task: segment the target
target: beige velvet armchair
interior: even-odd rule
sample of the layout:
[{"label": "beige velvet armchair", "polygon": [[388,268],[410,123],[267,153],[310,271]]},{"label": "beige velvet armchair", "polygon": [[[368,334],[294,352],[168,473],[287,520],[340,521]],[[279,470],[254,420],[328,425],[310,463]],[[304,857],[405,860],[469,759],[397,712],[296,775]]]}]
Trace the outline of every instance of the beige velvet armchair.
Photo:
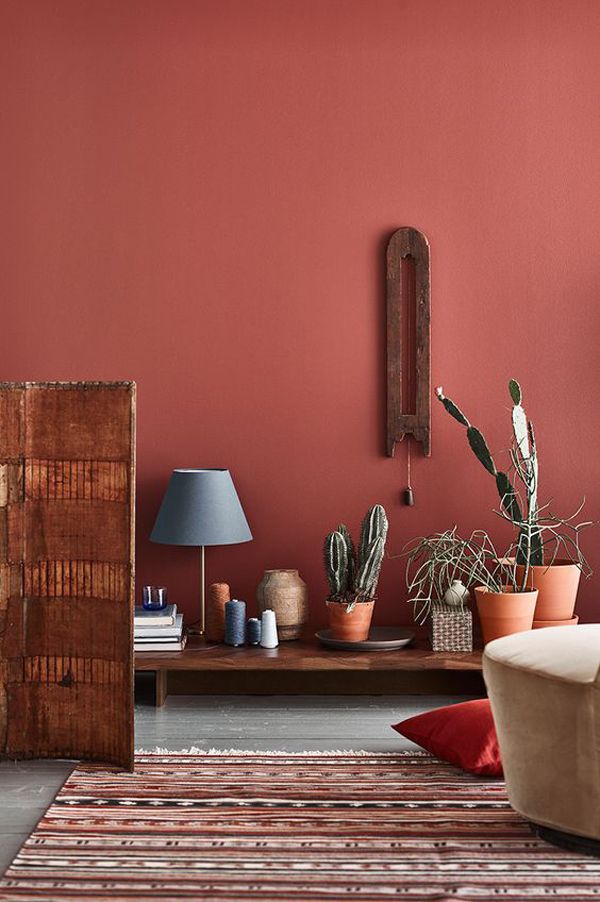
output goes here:
[{"label": "beige velvet armchair", "polygon": [[483,670],[497,730],[509,798],[515,810],[532,823],[537,833],[550,841],[600,855],[600,786],[600,628],[599,624],[549,628],[520,633],[490,642],[484,650]]}]

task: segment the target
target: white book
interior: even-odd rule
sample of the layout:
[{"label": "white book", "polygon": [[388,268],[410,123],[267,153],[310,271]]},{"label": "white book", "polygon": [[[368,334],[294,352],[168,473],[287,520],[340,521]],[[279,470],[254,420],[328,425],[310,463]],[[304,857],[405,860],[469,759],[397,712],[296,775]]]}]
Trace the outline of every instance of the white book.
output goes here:
[{"label": "white book", "polygon": [[134,644],[134,652],[171,652],[182,651],[185,646],[187,640],[187,636],[185,633],[179,641],[172,642],[166,641],[144,642]]},{"label": "white book", "polygon": [[140,625],[135,624],[134,631],[135,641],[156,639],[161,640],[171,639],[180,640],[183,627],[183,615],[180,614],[175,617],[174,625],[156,626],[152,620],[149,624],[145,621]]},{"label": "white book", "polygon": [[159,636],[141,638],[137,637],[134,638],[134,644],[138,645],[143,645],[155,643],[157,642],[169,644],[175,644],[181,640],[181,633],[180,635],[163,637]]},{"label": "white book", "polygon": [[173,604],[167,606],[165,609],[158,611],[147,610],[140,606],[135,606],[134,617],[134,627],[143,626],[171,626],[175,624],[175,620],[177,613],[177,606]]}]

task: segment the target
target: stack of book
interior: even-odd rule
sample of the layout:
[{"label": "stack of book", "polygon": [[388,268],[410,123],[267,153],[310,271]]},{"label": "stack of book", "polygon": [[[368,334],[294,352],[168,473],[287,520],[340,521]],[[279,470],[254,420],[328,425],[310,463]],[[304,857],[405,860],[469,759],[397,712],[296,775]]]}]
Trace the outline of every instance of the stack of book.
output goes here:
[{"label": "stack of book", "polygon": [[177,613],[177,606],[172,604],[161,610],[155,611],[145,609],[141,607],[135,607],[134,624],[134,648],[136,652],[180,651],[185,647],[186,635],[183,630],[183,615]]}]

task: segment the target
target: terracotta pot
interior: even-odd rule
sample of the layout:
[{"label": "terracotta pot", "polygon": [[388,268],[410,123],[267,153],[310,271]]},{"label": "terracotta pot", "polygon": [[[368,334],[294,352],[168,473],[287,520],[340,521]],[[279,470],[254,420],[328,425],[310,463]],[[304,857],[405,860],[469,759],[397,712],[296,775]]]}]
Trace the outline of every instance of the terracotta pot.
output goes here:
[{"label": "terracotta pot", "polygon": [[327,605],[330,629],[332,638],[350,641],[363,641],[368,638],[375,601],[356,603],[352,610],[347,613],[348,604],[328,600]]},{"label": "terracotta pot", "polygon": [[579,618],[577,615],[570,619],[560,620],[533,620],[533,629],[537,629],[558,626],[562,626],[577,625]]},{"label": "terracotta pot", "polygon": [[257,588],[257,605],[259,614],[268,609],[274,610],[276,615],[278,635],[280,640],[292,640],[300,637],[308,619],[308,595],[306,585],[299,575],[298,570],[267,570]]},{"label": "terracotta pot", "polygon": [[476,600],[485,644],[497,638],[532,629],[533,619],[538,593],[537,589],[523,593],[513,592],[512,587],[504,586],[503,592],[499,593],[491,592],[482,587],[475,588]]},{"label": "terracotta pot", "polygon": [[[539,592],[535,615],[535,620],[570,620],[573,616],[581,572],[576,565],[567,560],[557,560],[551,565],[539,565],[531,567],[528,576],[527,583],[529,587],[537,588]],[[524,568],[521,564],[516,566],[516,581],[522,581],[524,573]]]}]

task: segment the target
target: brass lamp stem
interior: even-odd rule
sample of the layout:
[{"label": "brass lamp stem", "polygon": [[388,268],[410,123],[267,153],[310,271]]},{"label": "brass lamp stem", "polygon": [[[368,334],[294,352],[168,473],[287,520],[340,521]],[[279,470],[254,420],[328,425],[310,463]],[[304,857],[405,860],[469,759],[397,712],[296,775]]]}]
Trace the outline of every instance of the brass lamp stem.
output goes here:
[{"label": "brass lamp stem", "polygon": [[200,634],[204,636],[205,630],[205,546],[200,546],[200,580],[201,584],[200,605],[201,609],[200,616]]}]

